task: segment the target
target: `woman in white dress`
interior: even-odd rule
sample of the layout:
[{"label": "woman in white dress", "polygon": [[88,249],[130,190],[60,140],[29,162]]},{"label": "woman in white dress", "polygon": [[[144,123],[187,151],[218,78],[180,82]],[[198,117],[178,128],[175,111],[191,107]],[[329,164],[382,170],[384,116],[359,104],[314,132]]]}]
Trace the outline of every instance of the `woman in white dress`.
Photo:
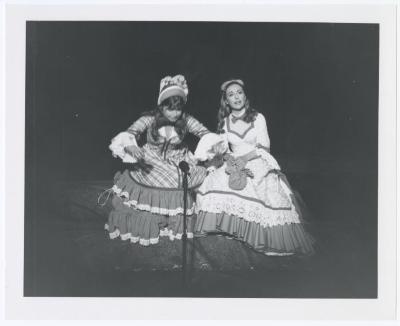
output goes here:
[{"label": "woman in white dress", "polygon": [[223,154],[223,165],[217,168],[206,177],[197,194],[196,204],[197,218],[195,230],[198,234],[206,234],[210,232],[224,232],[246,243],[256,250],[268,255],[310,254],[314,252],[313,246],[314,240],[307,232],[302,223],[301,212],[297,201],[284,174],[280,170],[279,165],[270,153],[270,142],[265,117],[250,106],[244,90],[244,83],[240,80],[231,80],[224,83],[221,87],[222,92],[217,131],[220,135],[221,145],[211,147],[206,144],[207,136],[200,142],[195,154],[199,160],[211,159],[216,150]]}]

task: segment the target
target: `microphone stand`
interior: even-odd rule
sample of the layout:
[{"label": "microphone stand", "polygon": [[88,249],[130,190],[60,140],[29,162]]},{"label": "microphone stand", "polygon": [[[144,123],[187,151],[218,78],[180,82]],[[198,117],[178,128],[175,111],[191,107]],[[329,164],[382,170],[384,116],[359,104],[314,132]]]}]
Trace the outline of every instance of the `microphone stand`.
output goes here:
[{"label": "microphone stand", "polygon": [[186,289],[187,281],[187,215],[186,217],[187,211],[186,213],[187,207],[187,197],[188,187],[187,172],[184,172],[183,177],[183,185],[184,203],[183,224],[182,245],[182,256],[183,254],[182,261],[183,283],[183,284]]},{"label": "microphone stand", "polygon": [[184,195],[183,202],[183,221],[182,244],[182,269],[183,285],[186,290],[187,283],[187,204],[188,182],[188,176],[189,166],[187,162],[183,161],[179,163],[179,167],[183,173],[183,197]]}]

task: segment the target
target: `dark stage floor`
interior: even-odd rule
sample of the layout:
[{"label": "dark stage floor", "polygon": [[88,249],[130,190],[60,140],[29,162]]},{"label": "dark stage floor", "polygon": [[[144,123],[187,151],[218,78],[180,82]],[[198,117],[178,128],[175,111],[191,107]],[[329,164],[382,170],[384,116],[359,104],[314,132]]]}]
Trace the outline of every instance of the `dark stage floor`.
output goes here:
[{"label": "dark stage floor", "polygon": [[172,297],[181,296],[204,297],[335,298],[375,298],[377,293],[377,241],[376,182],[373,175],[348,173],[332,174],[303,174],[287,175],[292,184],[302,195],[313,215],[308,227],[317,240],[317,253],[311,257],[267,257],[256,253],[239,242],[216,235],[190,240],[188,244],[189,258],[188,285],[182,286],[181,257],[181,241],[176,240],[172,242],[163,237],[158,245],[144,247],[117,239],[111,241],[103,228],[110,206],[97,206],[97,196],[104,189],[110,186],[110,181],[71,182],[53,190],[45,202],[38,201],[34,218],[26,223],[25,296],[139,296]]}]

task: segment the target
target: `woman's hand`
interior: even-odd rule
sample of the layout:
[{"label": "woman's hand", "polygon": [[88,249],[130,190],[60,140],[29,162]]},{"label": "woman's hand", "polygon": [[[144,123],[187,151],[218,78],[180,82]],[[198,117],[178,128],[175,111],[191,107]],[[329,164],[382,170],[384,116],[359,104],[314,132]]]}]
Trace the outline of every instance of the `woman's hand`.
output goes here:
[{"label": "woman's hand", "polygon": [[139,147],[134,145],[132,145],[124,147],[124,151],[129,154],[134,158],[137,160],[140,160],[144,158],[144,153],[143,149]]}]

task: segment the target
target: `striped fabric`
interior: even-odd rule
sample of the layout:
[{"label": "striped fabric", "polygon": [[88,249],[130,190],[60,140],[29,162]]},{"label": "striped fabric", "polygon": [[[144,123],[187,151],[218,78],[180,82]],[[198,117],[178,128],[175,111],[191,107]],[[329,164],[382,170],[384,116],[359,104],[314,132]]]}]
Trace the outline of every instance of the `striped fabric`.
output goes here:
[{"label": "striped fabric", "polygon": [[127,131],[137,136],[144,132],[144,131],[150,127],[154,119],[154,117],[148,116],[143,116],[137,120],[129,127]]},{"label": "striped fabric", "polygon": [[169,188],[182,188],[182,174],[179,168],[179,162],[184,161],[188,162],[190,166],[190,169],[188,177],[188,183],[190,188],[199,186],[206,176],[206,170],[202,167],[196,166],[191,153],[184,148],[175,150],[172,149],[168,151],[166,160],[161,153],[153,150],[151,145],[147,144],[143,146],[146,158],[146,164],[136,165],[136,168],[131,171],[131,175],[134,180],[144,185],[152,187]]},{"label": "striped fabric", "polygon": [[[189,162],[190,168],[188,178],[189,188],[200,186],[206,175],[206,170],[202,167],[196,166],[193,155],[182,142],[175,132],[169,138],[165,137],[165,133],[161,133],[157,140],[154,140],[151,134],[151,126],[155,117],[147,116],[143,116],[136,121],[128,128],[128,132],[138,136],[147,130],[147,143],[142,147],[145,155],[145,163],[135,164],[131,172],[132,178],[137,182],[146,186],[161,188],[182,188],[182,174],[179,168],[179,162],[184,161]],[[197,120],[188,114],[186,118],[187,124],[187,131],[198,137],[201,137],[210,132],[207,128]]]},{"label": "striped fabric", "polygon": [[204,135],[210,132],[209,131],[203,124],[202,124],[197,120],[191,116],[187,116],[187,124],[189,133],[191,133],[200,138]]},{"label": "striped fabric", "polygon": [[[127,131],[136,136],[140,135],[142,133],[146,130],[150,131],[150,127],[154,120],[154,116],[143,116],[137,120],[129,127]],[[209,132],[209,130],[195,118],[189,115],[188,114],[186,118],[187,124],[188,132],[198,137],[201,137]],[[149,138],[149,132],[148,135]],[[162,140],[159,141],[162,142]]]}]

